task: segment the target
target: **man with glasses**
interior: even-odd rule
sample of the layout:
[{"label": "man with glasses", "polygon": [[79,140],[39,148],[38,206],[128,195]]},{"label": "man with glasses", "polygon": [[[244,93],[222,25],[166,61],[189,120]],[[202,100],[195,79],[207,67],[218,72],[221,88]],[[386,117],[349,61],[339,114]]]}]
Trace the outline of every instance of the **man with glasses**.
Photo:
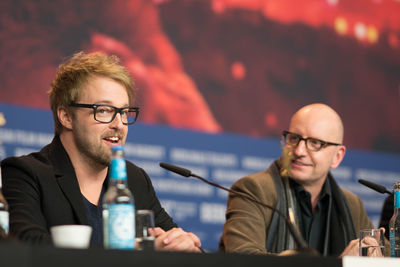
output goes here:
[{"label": "man with glasses", "polygon": [[[232,189],[242,192],[262,202],[274,207],[286,215],[296,227],[310,247],[315,249],[325,256],[331,256],[358,255],[358,236],[360,229],[369,228],[374,228],[359,197],[349,191],[339,188],[329,170],[339,167],[347,149],[343,144],[343,137],[344,131],[341,119],[337,113],[327,105],[321,104],[310,104],[297,111],[291,119],[289,130],[283,132],[282,145],[283,149],[282,156],[278,159],[266,170],[240,179],[233,185]],[[286,253],[291,250],[295,249],[295,243],[283,219],[271,210],[249,201],[231,194],[228,200],[226,219],[219,249],[230,252],[264,254],[265,253]]]},{"label": "man with glasses", "polygon": [[[9,203],[10,219],[10,234],[18,239],[32,243],[51,243],[49,230],[51,226],[69,224],[87,224],[93,227],[92,244],[101,246],[103,242],[102,211],[102,198],[107,188],[109,166],[111,159],[111,146],[125,144],[129,125],[135,122],[139,113],[139,108],[133,106],[134,94],[132,78],[126,69],[120,65],[117,57],[98,53],[86,54],[82,52],[76,54],[64,64],[60,65],[51,86],[50,101],[55,127],[55,136],[51,144],[47,145],[39,152],[24,156],[5,159],[1,164],[4,180],[3,192]],[[144,170],[127,161],[128,185],[134,196],[136,209],[149,209],[154,211],[156,228],[155,233],[156,237],[155,244],[156,249],[171,250],[200,251],[200,239],[193,234],[185,232],[176,226],[172,219],[161,206],[156,196],[151,182]]]}]

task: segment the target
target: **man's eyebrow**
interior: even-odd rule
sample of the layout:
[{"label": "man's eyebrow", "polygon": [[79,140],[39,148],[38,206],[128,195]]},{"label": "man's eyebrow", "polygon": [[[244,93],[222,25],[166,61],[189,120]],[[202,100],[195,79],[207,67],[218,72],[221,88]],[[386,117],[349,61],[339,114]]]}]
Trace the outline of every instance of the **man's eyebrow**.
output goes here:
[{"label": "man's eyebrow", "polygon": [[[115,106],[115,107],[117,106],[113,105],[112,101],[108,100],[102,100],[98,101],[95,101],[94,104],[100,105],[104,104],[105,105]],[[126,103],[121,106],[122,107],[130,107],[130,104],[128,103]]]}]

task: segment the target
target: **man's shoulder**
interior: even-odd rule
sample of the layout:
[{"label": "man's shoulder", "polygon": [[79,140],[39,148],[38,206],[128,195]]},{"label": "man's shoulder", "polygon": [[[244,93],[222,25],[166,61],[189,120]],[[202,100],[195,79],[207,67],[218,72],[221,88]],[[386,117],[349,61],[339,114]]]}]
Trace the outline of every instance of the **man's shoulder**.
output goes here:
[{"label": "man's shoulder", "polygon": [[128,160],[126,160],[126,167],[128,172],[143,172],[144,170],[140,167]]},{"label": "man's shoulder", "polygon": [[40,151],[41,152],[36,152],[26,155],[15,157],[17,156],[5,158],[1,163],[1,165],[5,186],[10,179],[16,179],[19,181],[25,180],[29,180],[40,181],[47,181],[47,177],[54,177],[54,167],[51,161],[48,156]]},{"label": "man's shoulder", "polygon": [[273,168],[272,164],[270,167],[262,171],[252,173],[241,178],[236,181],[235,184],[240,184],[244,185],[247,184],[253,184],[257,186],[266,187],[272,186],[274,185],[274,181],[271,174],[271,168]]},{"label": "man's shoulder", "polygon": [[3,159],[1,163],[1,166],[5,168],[9,167],[26,168],[26,167],[33,168],[45,168],[51,166],[52,164],[50,160],[48,155],[48,151],[47,146],[40,151],[38,152],[34,152],[27,155],[17,156],[13,156]]},{"label": "man's shoulder", "polygon": [[133,163],[128,160],[126,160],[126,164],[128,179],[131,180],[135,180],[135,182],[139,182],[140,181],[148,183],[148,179],[149,181],[150,179],[148,175],[143,168],[140,167]]},{"label": "man's shoulder", "polygon": [[266,183],[273,182],[270,173],[267,171],[269,170],[266,170],[262,171],[250,174],[240,179],[243,180],[252,181],[256,183]]},{"label": "man's shoulder", "polygon": [[341,187],[340,188],[349,204],[352,206],[353,205],[359,205],[357,204],[361,203],[361,198],[356,194],[348,190]]},{"label": "man's shoulder", "polygon": [[271,197],[275,195],[274,192],[276,192],[275,187],[274,181],[271,176],[267,169],[259,172],[253,173],[239,179],[233,184],[232,189],[244,192],[248,192],[249,194],[261,197],[261,196],[266,197],[265,194],[267,194]]}]

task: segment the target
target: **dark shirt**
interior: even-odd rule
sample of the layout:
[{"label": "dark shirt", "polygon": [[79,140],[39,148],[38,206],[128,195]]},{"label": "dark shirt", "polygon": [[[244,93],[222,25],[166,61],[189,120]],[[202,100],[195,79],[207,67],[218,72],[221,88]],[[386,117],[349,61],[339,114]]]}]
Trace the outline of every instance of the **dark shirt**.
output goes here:
[{"label": "dark shirt", "polygon": [[86,213],[88,220],[88,224],[92,227],[91,244],[91,245],[98,246],[102,246],[103,244],[103,230],[102,209],[102,201],[105,190],[105,186],[103,184],[103,186],[99,200],[99,204],[95,205],[87,200],[82,193],[82,196]]},{"label": "dark shirt", "polygon": [[312,212],[311,194],[305,190],[302,186],[291,180],[292,185],[294,189],[297,201],[297,206],[299,222],[299,227],[302,234],[305,240],[309,245],[311,247],[317,249],[321,253],[323,253],[324,243],[326,237],[327,221],[330,207],[329,203],[331,200],[331,189],[330,184],[328,178],[322,188],[319,200],[315,208],[314,212]]}]

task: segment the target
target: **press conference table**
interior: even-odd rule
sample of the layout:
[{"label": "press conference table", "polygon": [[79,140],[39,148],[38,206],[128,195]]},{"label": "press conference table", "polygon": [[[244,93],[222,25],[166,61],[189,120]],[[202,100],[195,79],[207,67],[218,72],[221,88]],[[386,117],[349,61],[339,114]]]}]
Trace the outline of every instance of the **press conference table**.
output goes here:
[{"label": "press conference table", "polygon": [[172,252],[150,252],[132,251],[106,250],[98,248],[92,248],[84,250],[72,249],[59,249],[48,246],[32,246],[16,243],[0,242],[0,267],[10,266],[57,267],[69,266],[67,267],[77,267],[82,266],[87,267],[94,266],[98,267],[105,266],[109,267],[114,266],[120,267],[125,266],[161,266],[165,267],[192,266],[211,267],[216,266],[221,267],[244,266],[248,267],[255,266],[275,266],[284,267],[288,266],[305,267],[317,266],[332,267],[339,267],[343,265],[341,259],[299,255],[297,256],[284,257],[214,253],[194,253]]}]

